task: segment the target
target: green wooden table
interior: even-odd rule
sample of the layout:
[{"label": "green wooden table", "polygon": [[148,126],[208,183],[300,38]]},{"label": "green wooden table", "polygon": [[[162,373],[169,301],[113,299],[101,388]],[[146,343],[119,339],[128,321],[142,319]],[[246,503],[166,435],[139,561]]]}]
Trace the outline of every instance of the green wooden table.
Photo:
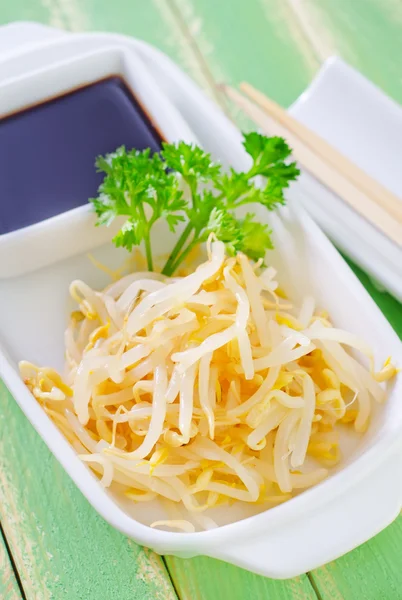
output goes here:
[{"label": "green wooden table", "polygon": [[[186,560],[170,557],[162,558],[137,545],[114,530],[95,513],[47,449],[0,382],[0,599],[59,600],[246,600],[398,600],[402,599],[402,517],[368,543],[333,563],[300,577],[283,582],[266,579],[212,559],[202,557]],[[175,60],[241,125],[241,118],[223,98],[217,84],[222,81],[237,84],[245,78],[285,106],[289,105],[308,84],[321,64],[330,54],[338,53],[402,104],[401,58],[402,54],[402,0],[112,0],[4,0],[0,5],[0,24],[18,20],[34,20],[73,31],[104,30],[134,35],[158,46]],[[353,267],[397,332],[402,336],[402,308],[391,296],[377,292],[362,272]]]}]

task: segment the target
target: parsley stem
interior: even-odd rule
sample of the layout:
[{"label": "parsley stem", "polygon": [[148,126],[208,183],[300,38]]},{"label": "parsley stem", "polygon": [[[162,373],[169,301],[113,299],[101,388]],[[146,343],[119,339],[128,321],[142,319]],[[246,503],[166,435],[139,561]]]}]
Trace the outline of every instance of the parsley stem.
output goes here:
[{"label": "parsley stem", "polygon": [[171,268],[171,273],[174,273],[180,264],[184,261],[191,251],[199,242],[197,235],[188,245],[183,251],[177,258],[175,262]]},{"label": "parsley stem", "polygon": [[152,253],[151,246],[150,237],[149,233],[145,236],[144,241],[146,254],[147,264],[148,270],[152,272],[154,270],[153,265]]},{"label": "parsley stem", "polygon": [[152,272],[154,270],[153,265],[152,251],[151,247],[150,232],[151,223],[147,222],[146,219],[144,207],[141,202],[138,207],[141,217],[145,223],[147,223],[147,231],[144,237],[144,241],[148,270]]},{"label": "parsley stem", "polygon": [[183,231],[181,235],[171,253],[162,271],[162,274],[169,276],[174,272],[173,264],[174,264],[180,252],[192,231],[194,226],[190,221],[186,227]]}]

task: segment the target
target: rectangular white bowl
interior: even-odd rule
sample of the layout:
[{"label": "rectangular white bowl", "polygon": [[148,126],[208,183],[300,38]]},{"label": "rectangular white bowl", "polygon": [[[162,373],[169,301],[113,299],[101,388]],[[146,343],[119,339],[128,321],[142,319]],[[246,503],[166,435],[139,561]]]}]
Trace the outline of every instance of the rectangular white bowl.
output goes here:
[{"label": "rectangular white bowl", "polygon": [[[46,266],[31,264],[24,274],[11,272],[0,283],[0,338],[4,349],[0,353],[0,375],[20,406],[51,450],[95,509],[114,526],[137,541],[161,553],[188,556],[203,554],[224,560],[264,575],[280,578],[291,577],[316,567],[343,554],[368,539],[392,521],[400,511],[402,498],[402,480],[399,476],[402,464],[402,382],[398,380],[391,390],[387,404],[377,411],[369,431],[345,462],[342,468],[321,484],[278,507],[244,520],[209,531],[190,534],[164,532],[152,529],[133,518],[131,510],[110,492],[104,490],[88,468],[81,461],[23,384],[18,374],[17,361],[26,359],[60,368],[63,360],[63,319],[67,312],[68,285],[72,279],[82,278],[95,286],[105,285],[104,276],[92,266],[84,253],[99,243],[92,242],[78,249],[68,244],[61,253],[53,252]],[[329,312],[335,324],[364,337],[375,350],[377,363],[390,354],[402,365],[401,344],[384,317],[337,252],[303,210],[290,208],[273,218],[277,250],[269,255],[269,260],[277,265],[285,282],[297,297],[308,289]],[[227,164],[242,168],[247,160],[240,143],[241,137],[238,131],[180,70],[165,57],[150,47],[122,36],[96,35],[64,35],[31,48],[26,64],[46,55],[58,60],[120,44],[124,46],[131,59],[145,62],[149,78],[153,74],[164,91],[157,97],[161,104],[171,103],[187,122],[186,130],[194,131],[205,147]],[[121,261],[122,254],[106,245],[95,250],[96,256],[111,264]],[[93,223],[84,212],[76,221],[83,237],[93,235]],[[13,249],[18,253],[16,269],[27,255],[21,240]],[[10,60],[23,71],[22,54]],[[11,66],[4,61],[0,66],[0,77]],[[58,216],[62,226],[71,217],[67,214]],[[148,109],[150,100],[144,93],[143,102]],[[298,185],[292,189],[292,196],[297,199]],[[0,257],[5,239],[3,235],[0,239]],[[266,219],[266,213],[258,208],[262,220]],[[167,124],[162,119],[160,125],[162,132]],[[163,241],[156,251],[165,250]],[[36,248],[33,240],[30,253]],[[40,246],[40,235],[35,242]]]}]

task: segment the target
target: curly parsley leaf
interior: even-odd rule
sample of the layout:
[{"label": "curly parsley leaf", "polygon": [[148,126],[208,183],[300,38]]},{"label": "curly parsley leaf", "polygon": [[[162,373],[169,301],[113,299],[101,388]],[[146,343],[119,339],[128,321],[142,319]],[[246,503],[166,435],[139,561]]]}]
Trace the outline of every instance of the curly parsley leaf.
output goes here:
[{"label": "curly parsley leaf", "polygon": [[144,240],[146,233],[146,228],[144,222],[138,219],[129,218],[124,224],[119,232],[115,236],[113,239],[114,244],[118,247],[123,247],[130,251],[131,251],[133,247],[138,245]]},{"label": "curly parsley leaf", "polygon": [[271,231],[268,226],[254,220],[254,215],[249,213],[241,222],[240,226],[241,226],[243,236],[241,245],[238,249],[254,261],[263,260],[268,249],[272,249],[273,247],[271,236]]},{"label": "curly parsley leaf", "polygon": [[134,150],[128,151],[122,146],[112,153],[97,158],[96,163],[98,170],[105,173],[105,178],[98,191],[98,198],[90,199],[98,216],[97,225],[110,225],[117,216],[128,216],[127,221],[113,240],[117,247],[124,247],[131,251],[133,247],[144,241],[147,256],[148,268],[152,271],[153,265],[150,236],[150,232],[153,225],[158,219],[165,218],[171,231],[175,231],[178,224],[184,220],[184,211],[187,207],[187,203],[183,197],[183,191],[179,189],[179,180],[172,174],[167,173],[165,164],[158,154],[151,155],[150,150],[138,151]]},{"label": "curly parsley leaf", "polygon": [[210,180],[215,178],[220,174],[221,166],[213,161],[211,155],[198,146],[181,141],[176,144],[170,144],[164,143],[161,155],[169,168],[176,172],[181,174],[185,180],[191,177],[196,178],[197,182]]},{"label": "curly parsley leaf", "polygon": [[234,217],[231,213],[221,208],[213,208],[208,221],[200,237],[201,241],[206,241],[211,234],[213,234],[220,240],[225,243],[228,254],[235,255],[241,248],[243,238],[243,234],[240,221]]},{"label": "curly parsley leaf", "polygon": [[[98,196],[90,200],[98,217],[97,225],[110,225],[117,216],[128,218],[114,240],[115,245],[129,250],[143,242],[145,246],[149,270],[153,268],[150,233],[155,221],[164,219],[173,233],[181,223],[185,226],[163,270],[164,274],[171,275],[196,244],[204,241],[212,234],[225,243],[229,254],[241,251],[254,260],[263,258],[267,249],[272,248],[271,232],[268,227],[256,221],[251,212],[243,219],[239,219],[235,212],[238,207],[248,204],[259,203],[270,211],[285,203],[284,191],[300,172],[294,162],[288,162],[291,150],[283,139],[278,137],[267,137],[254,132],[244,135],[244,148],[253,161],[248,171],[241,172],[231,169],[225,173],[221,166],[213,161],[211,155],[198,146],[181,142],[174,144],[164,144],[160,155],[151,153],[149,149],[141,152],[135,150],[127,151],[123,146],[104,157],[98,157],[96,164],[98,170],[105,173],[105,178],[98,191]],[[182,186],[189,188],[191,202],[187,201]]]}]

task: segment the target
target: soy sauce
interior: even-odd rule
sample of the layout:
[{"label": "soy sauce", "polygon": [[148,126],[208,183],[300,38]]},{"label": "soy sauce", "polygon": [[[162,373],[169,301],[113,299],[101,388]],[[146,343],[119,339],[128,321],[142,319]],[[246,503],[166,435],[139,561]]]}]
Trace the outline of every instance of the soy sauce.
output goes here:
[{"label": "soy sauce", "polygon": [[102,174],[96,173],[94,162],[98,155],[113,151],[120,145],[141,150],[149,147],[154,153],[160,150],[162,137],[120,76],[113,76],[26,109],[0,120],[0,234],[7,233],[41,221],[87,203],[88,199],[94,196],[103,178]]}]

